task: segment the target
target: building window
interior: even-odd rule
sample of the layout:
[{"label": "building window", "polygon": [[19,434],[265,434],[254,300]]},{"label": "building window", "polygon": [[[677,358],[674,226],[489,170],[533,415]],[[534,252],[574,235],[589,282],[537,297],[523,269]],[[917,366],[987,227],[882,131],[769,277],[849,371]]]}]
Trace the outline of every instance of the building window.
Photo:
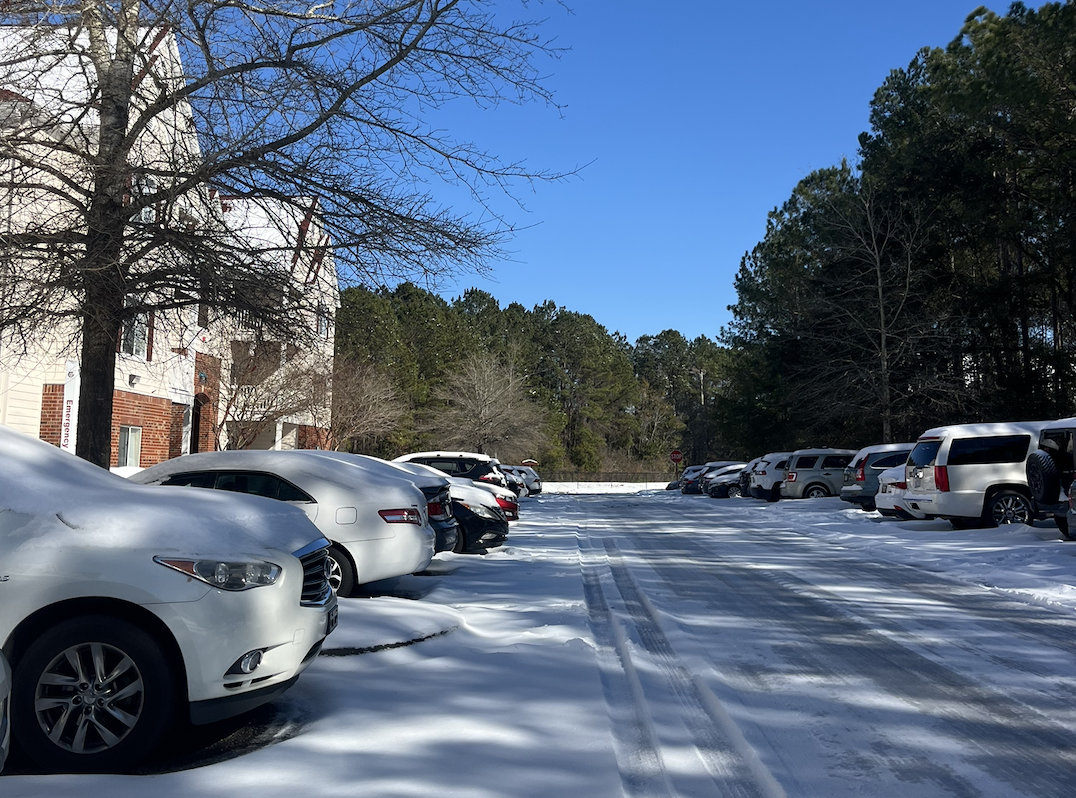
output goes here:
[{"label": "building window", "polygon": [[121,352],[148,360],[149,348],[149,314],[142,313],[124,321],[121,342]]},{"label": "building window", "polygon": [[133,426],[120,426],[117,459],[117,465],[138,467],[140,463],[140,456],[142,428]]},{"label": "building window", "polygon": [[324,339],[328,340],[330,332],[330,327],[331,319],[327,307],[323,304],[318,304],[316,313],[317,315],[317,334]]}]

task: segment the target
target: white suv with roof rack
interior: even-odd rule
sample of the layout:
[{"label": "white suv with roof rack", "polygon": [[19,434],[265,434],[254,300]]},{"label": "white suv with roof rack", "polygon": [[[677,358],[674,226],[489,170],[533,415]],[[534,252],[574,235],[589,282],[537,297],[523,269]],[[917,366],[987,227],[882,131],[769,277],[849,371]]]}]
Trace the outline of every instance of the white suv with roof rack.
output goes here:
[{"label": "white suv with roof rack", "polygon": [[904,500],[912,509],[930,516],[945,518],[956,528],[1020,523],[1031,524],[1036,514],[1029,491],[1025,468],[1028,455],[1037,449],[1040,431],[1049,421],[952,425],[930,429],[921,434],[905,465],[907,487]]}]

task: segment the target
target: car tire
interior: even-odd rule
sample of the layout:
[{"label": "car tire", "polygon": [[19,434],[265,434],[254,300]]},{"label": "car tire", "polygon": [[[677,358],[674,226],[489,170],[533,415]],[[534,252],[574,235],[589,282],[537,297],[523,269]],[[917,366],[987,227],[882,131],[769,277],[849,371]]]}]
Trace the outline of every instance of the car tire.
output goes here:
[{"label": "car tire", "polygon": [[830,494],[829,490],[823,485],[818,484],[814,484],[807,487],[804,492],[804,498],[813,499],[828,497]]},{"label": "car tire", "polygon": [[781,497],[780,488],[780,484],[774,484],[766,495],[767,502],[775,502],[779,501]]},{"label": "car tire", "polygon": [[1060,473],[1056,463],[1050,453],[1041,449],[1033,452],[1029,455],[1026,465],[1026,472],[1029,490],[1033,499],[1040,504],[1055,504],[1058,500],[1061,488]]},{"label": "car tire", "polygon": [[453,547],[452,552],[456,554],[460,554],[464,552],[467,544],[467,540],[465,531],[462,525],[457,523],[457,536]]},{"label": "car tire", "polygon": [[990,495],[985,503],[981,520],[983,526],[990,527],[1018,523],[1031,525],[1034,519],[1034,513],[1030,499],[1017,491],[1009,490],[1002,490]]},{"label": "car tire", "polygon": [[329,582],[335,593],[340,597],[350,597],[356,588],[356,580],[355,571],[348,554],[335,544],[328,549],[328,555],[330,562],[330,573]]},{"label": "car tire", "polygon": [[36,763],[52,772],[76,772],[125,771],[155,748],[176,721],[178,700],[183,693],[176,676],[180,668],[168,660],[168,651],[144,630],[124,620],[108,616],[87,616],[66,620],[37,636],[16,663],[13,680],[12,725],[18,744]]},{"label": "car tire", "polygon": [[876,505],[875,500],[872,499],[862,502],[861,509],[867,512],[872,512],[876,510]]},{"label": "car tire", "polygon": [[741,498],[743,494],[738,484],[733,484],[728,487],[726,496],[729,498]]},{"label": "car tire", "polygon": [[1070,529],[1067,514],[1063,515],[1055,515],[1054,518],[1055,523],[1063,539],[1071,541],[1076,539],[1076,535]]}]

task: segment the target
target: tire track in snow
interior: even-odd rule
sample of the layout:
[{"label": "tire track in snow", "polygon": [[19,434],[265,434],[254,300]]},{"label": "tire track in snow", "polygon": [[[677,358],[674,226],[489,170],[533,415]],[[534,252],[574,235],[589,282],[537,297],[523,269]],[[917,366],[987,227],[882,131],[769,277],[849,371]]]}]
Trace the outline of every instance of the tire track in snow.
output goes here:
[{"label": "tire track in snow", "polygon": [[[785,571],[777,574],[729,560],[685,536],[676,536],[676,543],[686,556],[678,563],[654,565],[656,574],[679,596],[696,601],[718,601],[689,589],[683,561],[709,561],[715,585],[721,583],[721,607],[755,623],[785,628],[788,635],[787,655],[793,663],[838,680],[866,679],[938,723],[968,751],[963,762],[1013,788],[1016,794],[1068,797],[1076,770],[1076,733],[1006,695],[976,682],[972,676],[958,673],[898,643],[839,607],[843,600],[827,600],[815,594],[818,588]],[[951,771],[937,773],[934,780],[950,794],[977,794],[974,786]],[[670,554],[669,540],[646,534],[634,539],[648,549]],[[918,764],[899,753],[890,760],[890,768],[899,775],[903,766],[915,773]],[[888,757],[887,744],[882,738],[874,747],[877,753]],[[735,559],[744,560],[743,551]]]},{"label": "tire track in snow", "polygon": [[631,798],[671,798],[674,794],[667,777],[651,719],[648,714],[642,688],[630,657],[622,629],[610,609],[600,582],[603,560],[593,549],[585,529],[580,527],[577,531],[583,589],[591,628],[597,647],[597,656],[601,680],[610,718],[618,767],[625,794]]},{"label": "tire track in snow", "polygon": [[667,769],[660,738],[621,623],[606,597],[601,577],[609,573],[630,620],[650,659],[656,663],[668,689],[679,699],[679,718],[690,734],[695,753],[707,776],[703,784],[695,777],[689,793],[700,796],[699,788],[707,789],[704,794],[732,798],[785,798],[784,792],[760,762],[716,697],[680,663],[650,606],[633,581],[612,540],[604,538],[604,551],[595,547],[585,527],[578,534],[584,590],[593,634],[599,648],[599,663],[617,747],[617,756],[626,793],[632,796],[671,796],[679,794]]},{"label": "tire track in snow", "polygon": [[719,795],[737,798],[786,798],[783,790],[758,758],[719,701],[680,661],[662,629],[656,612],[636,583],[624,562],[613,538],[606,536],[603,540],[614,582],[643,645],[660,669],[682,705],[682,719],[692,735],[697,752],[713,779]]}]

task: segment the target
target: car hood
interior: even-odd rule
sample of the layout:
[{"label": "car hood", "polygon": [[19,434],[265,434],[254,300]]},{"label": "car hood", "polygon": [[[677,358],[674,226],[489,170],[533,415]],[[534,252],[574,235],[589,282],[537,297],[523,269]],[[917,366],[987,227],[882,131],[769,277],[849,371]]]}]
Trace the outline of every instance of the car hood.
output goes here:
[{"label": "car hood", "polygon": [[158,555],[211,556],[264,556],[265,548],[291,553],[322,537],[301,510],[272,500],[194,489],[154,487],[133,483],[39,440],[0,426],[0,459],[8,470],[0,484],[0,516],[7,516],[0,525],[0,545],[7,551],[59,546],[149,550]]},{"label": "car hood", "polygon": [[493,493],[483,487],[479,487],[474,481],[459,477],[448,477],[450,485],[450,496],[454,501],[471,502],[486,506],[500,508]]},{"label": "car hood", "polygon": [[[370,456],[331,451],[321,450],[317,454],[373,473],[377,473],[390,478],[402,479],[422,488],[436,487],[443,488],[449,483],[446,475],[431,468],[414,464],[397,463]],[[415,471],[406,466],[410,465],[416,465]]]}]

